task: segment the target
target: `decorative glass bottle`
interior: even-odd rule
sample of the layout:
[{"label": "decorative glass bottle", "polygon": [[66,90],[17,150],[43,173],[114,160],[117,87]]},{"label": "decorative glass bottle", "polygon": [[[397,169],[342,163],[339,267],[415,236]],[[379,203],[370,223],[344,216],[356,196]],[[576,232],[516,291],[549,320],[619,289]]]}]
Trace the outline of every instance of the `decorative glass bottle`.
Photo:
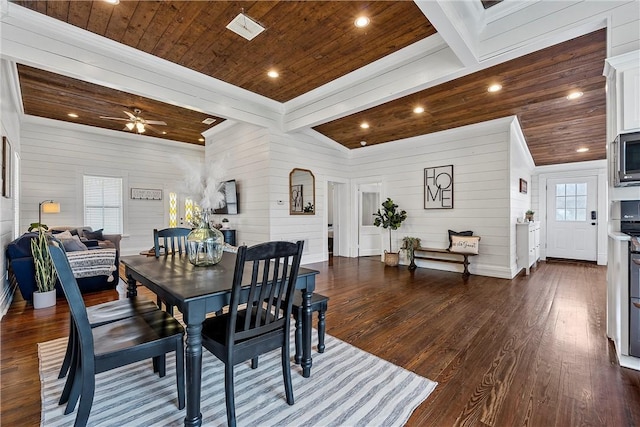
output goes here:
[{"label": "decorative glass bottle", "polygon": [[187,239],[189,261],[196,266],[208,266],[217,264],[221,259],[223,255],[224,240],[224,236],[219,230],[210,227],[208,219],[208,213],[203,212],[200,219],[200,224],[188,234]]}]

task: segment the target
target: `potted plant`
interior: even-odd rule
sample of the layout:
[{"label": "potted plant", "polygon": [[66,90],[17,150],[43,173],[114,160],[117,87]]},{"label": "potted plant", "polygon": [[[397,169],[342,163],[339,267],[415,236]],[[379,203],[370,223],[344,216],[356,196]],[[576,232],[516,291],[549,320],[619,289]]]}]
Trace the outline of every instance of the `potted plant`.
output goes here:
[{"label": "potted plant", "polygon": [[410,263],[408,267],[409,270],[414,270],[418,267],[415,263],[414,252],[416,248],[420,247],[420,238],[414,237],[405,236],[402,240],[403,244],[401,249],[405,250]]},{"label": "potted plant", "polygon": [[47,236],[44,231],[40,229],[37,236],[31,240],[31,248],[35,270],[35,279],[38,289],[33,294],[33,305],[35,309],[43,308],[52,306],[56,304],[56,292],[55,287],[57,276],[54,266],[49,254],[48,246],[49,242]]},{"label": "potted plant", "polygon": [[534,214],[535,212],[531,210],[527,210],[525,213],[525,217],[527,221],[531,222],[534,221]]},{"label": "potted plant", "polygon": [[399,262],[399,254],[396,252],[392,252],[391,230],[396,230],[400,227],[403,221],[407,219],[407,214],[405,210],[397,210],[398,206],[389,197],[383,204],[382,202],[382,211],[380,208],[376,213],[372,214],[375,216],[374,225],[378,227],[382,226],[385,229],[389,229],[389,251],[385,251],[385,264],[389,266],[397,266]]}]

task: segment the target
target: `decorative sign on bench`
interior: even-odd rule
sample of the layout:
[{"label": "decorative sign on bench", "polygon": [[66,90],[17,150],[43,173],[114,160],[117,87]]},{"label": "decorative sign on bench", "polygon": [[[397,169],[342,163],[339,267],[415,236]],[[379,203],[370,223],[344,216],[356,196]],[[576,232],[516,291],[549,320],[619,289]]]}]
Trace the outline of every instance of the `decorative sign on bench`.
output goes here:
[{"label": "decorative sign on bench", "polygon": [[131,199],[152,200],[162,200],[162,189],[151,189],[135,188],[131,188]]}]

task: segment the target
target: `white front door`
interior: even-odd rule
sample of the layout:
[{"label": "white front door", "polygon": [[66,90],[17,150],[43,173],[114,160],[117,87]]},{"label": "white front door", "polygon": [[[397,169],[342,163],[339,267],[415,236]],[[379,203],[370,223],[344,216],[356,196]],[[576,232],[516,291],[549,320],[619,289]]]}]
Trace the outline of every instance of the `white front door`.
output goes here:
[{"label": "white front door", "polygon": [[381,183],[375,183],[373,184],[360,184],[358,187],[358,204],[359,208],[358,213],[358,256],[365,256],[380,255],[382,251],[381,246],[380,229],[374,225],[374,214],[381,205],[380,198],[380,193]]},{"label": "white front door", "polygon": [[596,209],[597,203],[597,176],[557,179],[548,179],[547,184],[547,247],[546,256],[550,257],[592,261],[597,261],[597,223],[598,217]]}]

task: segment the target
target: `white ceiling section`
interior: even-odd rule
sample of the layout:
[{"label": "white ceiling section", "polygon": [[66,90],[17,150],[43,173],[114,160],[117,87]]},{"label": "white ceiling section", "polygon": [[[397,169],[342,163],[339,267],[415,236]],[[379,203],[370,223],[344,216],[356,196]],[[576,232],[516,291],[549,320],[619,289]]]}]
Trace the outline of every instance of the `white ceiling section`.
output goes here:
[{"label": "white ceiling section", "polygon": [[0,52],[2,58],[131,93],[233,120],[276,129],[287,132],[306,129],[477,71],[601,28],[613,19],[619,21],[625,17],[615,15],[615,10],[636,1],[616,1],[525,1],[507,0],[485,11],[477,1],[428,0],[415,2],[439,33],[387,57],[283,104],[77,28],[22,7],[0,0],[2,42]]}]

